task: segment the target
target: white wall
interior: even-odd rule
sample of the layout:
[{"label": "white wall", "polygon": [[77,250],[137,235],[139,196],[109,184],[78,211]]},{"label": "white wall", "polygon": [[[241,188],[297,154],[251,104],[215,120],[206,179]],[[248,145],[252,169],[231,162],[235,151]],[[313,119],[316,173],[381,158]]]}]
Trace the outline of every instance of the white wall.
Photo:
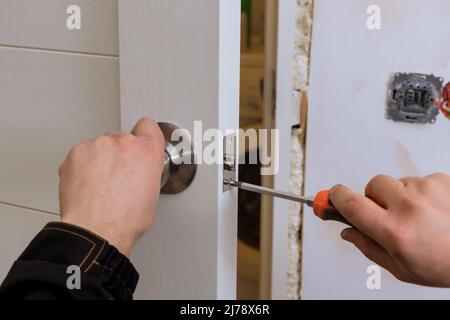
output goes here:
[{"label": "white wall", "polygon": [[[450,4],[448,0],[423,1],[419,0],[317,0],[315,2],[307,153],[306,194],[312,194],[338,183],[343,183],[361,192],[372,176],[383,173],[399,177],[413,175],[427,175],[436,171],[450,172],[450,149],[448,145],[450,130],[450,121],[441,115],[435,125],[418,125],[394,122],[384,118],[388,76],[393,72],[417,72],[438,75],[450,79],[450,43],[442,39],[448,27]],[[339,233],[343,226],[333,222],[325,223],[314,217],[312,211],[307,209],[304,222],[303,281],[302,297],[306,299],[328,298],[347,299],[450,298],[450,290],[425,288],[401,283],[384,271],[382,275],[381,290],[368,290],[366,286],[366,268],[372,264],[351,245],[340,240]],[[382,30],[370,32],[366,27],[366,7],[376,4],[382,9]]]}]

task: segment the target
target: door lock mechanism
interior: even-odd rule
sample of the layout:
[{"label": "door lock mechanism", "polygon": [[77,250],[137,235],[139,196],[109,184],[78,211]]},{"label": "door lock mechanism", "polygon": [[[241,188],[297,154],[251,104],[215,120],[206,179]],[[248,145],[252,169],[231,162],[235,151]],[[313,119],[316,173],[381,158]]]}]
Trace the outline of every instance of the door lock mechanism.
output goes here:
[{"label": "door lock mechanism", "polygon": [[[238,164],[239,160],[237,146],[237,134],[230,134],[232,135],[225,136],[223,140],[223,178],[224,182],[227,181],[234,181],[238,180]],[[224,183],[223,188],[223,192],[227,192],[233,188],[230,184]]]}]

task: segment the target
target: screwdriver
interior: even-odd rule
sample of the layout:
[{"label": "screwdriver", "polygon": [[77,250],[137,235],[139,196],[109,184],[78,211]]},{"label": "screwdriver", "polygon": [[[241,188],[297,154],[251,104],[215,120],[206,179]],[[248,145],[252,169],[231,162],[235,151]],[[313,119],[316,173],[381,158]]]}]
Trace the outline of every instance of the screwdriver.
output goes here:
[{"label": "screwdriver", "polygon": [[302,197],[291,194],[247,183],[235,181],[231,179],[224,179],[224,184],[232,187],[256,193],[268,195],[273,197],[280,198],[300,203],[305,204],[312,208],[316,216],[322,220],[327,221],[337,221],[352,226],[339,212],[333,205],[329,198],[330,192],[329,190],[320,191],[315,197]]}]

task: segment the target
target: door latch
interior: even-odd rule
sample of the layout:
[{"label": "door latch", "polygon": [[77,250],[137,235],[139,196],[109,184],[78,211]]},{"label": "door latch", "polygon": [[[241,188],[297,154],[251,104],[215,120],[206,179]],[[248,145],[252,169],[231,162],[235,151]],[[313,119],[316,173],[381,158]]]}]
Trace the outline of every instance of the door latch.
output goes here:
[{"label": "door latch", "polygon": [[[231,134],[224,137],[223,146],[223,181],[238,181],[238,170],[239,160],[237,138],[237,134]],[[233,188],[231,185],[223,183],[223,192],[227,192]]]}]

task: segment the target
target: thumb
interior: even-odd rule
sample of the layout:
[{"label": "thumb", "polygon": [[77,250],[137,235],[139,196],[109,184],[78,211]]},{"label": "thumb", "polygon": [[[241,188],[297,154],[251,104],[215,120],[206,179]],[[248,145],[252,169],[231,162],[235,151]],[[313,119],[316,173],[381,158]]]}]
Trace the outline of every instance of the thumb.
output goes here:
[{"label": "thumb", "polygon": [[148,117],[144,117],[136,123],[136,124],[131,132],[134,135],[138,137],[144,137],[151,138],[158,137],[162,136],[162,133],[157,123],[154,119]]}]

